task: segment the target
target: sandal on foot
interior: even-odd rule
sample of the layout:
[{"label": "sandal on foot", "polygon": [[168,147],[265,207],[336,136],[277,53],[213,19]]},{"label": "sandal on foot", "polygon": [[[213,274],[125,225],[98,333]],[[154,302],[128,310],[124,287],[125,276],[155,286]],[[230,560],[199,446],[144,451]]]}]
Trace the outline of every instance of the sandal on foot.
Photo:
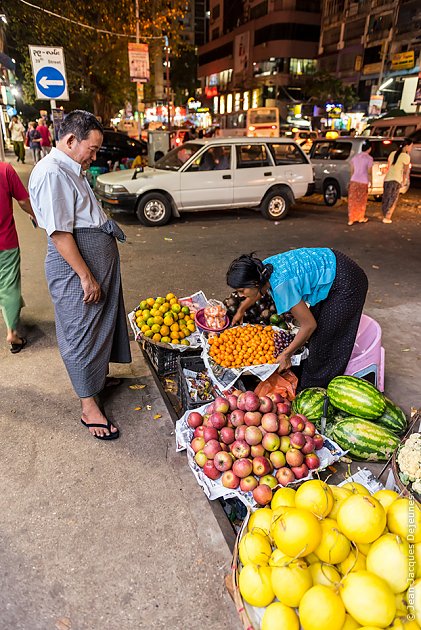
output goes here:
[{"label": "sandal on foot", "polygon": [[97,428],[108,429],[110,435],[104,435],[102,436],[94,434],[93,436],[98,439],[103,440],[111,440],[119,438],[119,432],[118,427],[116,432],[111,432],[111,426],[115,426],[107,419],[107,424],[89,423],[85,422],[81,417],[81,422],[84,426],[88,428]]},{"label": "sandal on foot", "polygon": [[391,224],[392,222],[392,220],[386,217],[385,216],[382,220],[383,223],[387,224]]},{"label": "sandal on foot", "polygon": [[117,387],[118,386],[122,383],[122,379],[117,377],[109,377],[107,376],[105,380],[105,388],[113,387]]},{"label": "sandal on foot", "polygon": [[351,222],[350,220],[347,224],[348,226],[352,226],[353,224],[352,220]]},{"label": "sandal on foot", "polygon": [[27,344],[27,339],[22,337],[21,339],[21,343],[11,343],[11,345],[10,352],[13,354],[19,353]]},{"label": "sandal on foot", "polygon": [[360,223],[366,223],[370,220],[366,217],[365,218],[358,221]]}]

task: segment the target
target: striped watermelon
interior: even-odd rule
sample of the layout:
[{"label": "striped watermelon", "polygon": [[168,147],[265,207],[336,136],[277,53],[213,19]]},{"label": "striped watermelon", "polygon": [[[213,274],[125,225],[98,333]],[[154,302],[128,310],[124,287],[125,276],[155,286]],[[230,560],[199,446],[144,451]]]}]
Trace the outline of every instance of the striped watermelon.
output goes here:
[{"label": "striped watermelon", "polygon": [[402,435],[405,431],[407,427],[407,419],[402,409],[396,405],[389,399],[385,396],[386,407],[384,412],[376,422],[380,425],[386,428],[399,435]]},{"label": "striped watermelon", "polygon": [[355,459],[371,461],[387,461],[400,442],[400,438],[390,430],[375,423],[358,417],[350,417],[336,423],[332,428],[331,435],[334,440]]},{"label": "striped watermelon", "polygon": [[351,415],[370,420],[374,420],[380,417],[385,411],[386,405],[384,396],[370,383],[362,379],[351,376],[337,376],[328,384],[327,391],[330,400],[333,406]]},{"label": "striped watermelon", "polygon": [[319,420],[323,414],[324,403],[327,393],[326,389],[319,387],[312,387],[306,389],[299,393],[293,401],[291,409],[292,413],[298,413],[303,415],[310,420]]}]

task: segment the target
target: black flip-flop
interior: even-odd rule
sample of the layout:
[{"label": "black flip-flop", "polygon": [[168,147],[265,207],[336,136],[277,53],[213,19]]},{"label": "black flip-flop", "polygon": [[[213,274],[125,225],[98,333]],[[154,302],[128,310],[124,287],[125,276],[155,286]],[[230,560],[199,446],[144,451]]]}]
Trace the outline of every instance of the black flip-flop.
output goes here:
[{"label": "black flip-flop", "polygon": [[107,419],[107,425],[95,423],[87,423],[81,418],[81,423],[88,428],[97,428],[108,429],[110,435],[104,435],[102,436],[94,434],[94,437],[101,440],[111,440],[119,438],[119,432],[118,427],[116,432],[111,432],[111,427],[112,423]]},{"label": "black flip-flop", "polygon": [[106,377],[105,382],[105,388],[116,387],[117,387],[122,383],[122,379],[117,377]]},{"label": "black flip-flop", "polygon": [[12,354],[16,354],[20,352],[27,344],[27,339],[22,337],[21,339],[22,343],[17,343],[19,344],[13,343],[11,343],[11,346],[10,351]]}]

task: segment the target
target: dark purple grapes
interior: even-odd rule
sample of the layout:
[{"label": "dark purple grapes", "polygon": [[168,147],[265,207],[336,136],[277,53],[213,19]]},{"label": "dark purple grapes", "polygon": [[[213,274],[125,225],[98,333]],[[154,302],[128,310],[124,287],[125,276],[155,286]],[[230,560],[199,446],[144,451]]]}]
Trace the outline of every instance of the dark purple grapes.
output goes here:
[{"label": "dark purple grapes", "polygon": [[275,352],[275,357],[279,356],[282,352],[284,350],[290,345],[294,338],[294,337],[289,331],[281,330],[276,332],[274,336]]}]

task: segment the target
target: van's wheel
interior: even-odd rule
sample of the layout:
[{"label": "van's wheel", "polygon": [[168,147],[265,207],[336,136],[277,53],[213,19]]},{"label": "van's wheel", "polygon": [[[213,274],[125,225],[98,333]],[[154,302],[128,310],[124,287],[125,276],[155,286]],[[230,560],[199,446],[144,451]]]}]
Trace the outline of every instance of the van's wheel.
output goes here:
[{"label": "van's wheel", "polygon": [[290,193],[285,190],[274,190],[265,197],[260,208],[264,217],[269,220],[276,221],[284,219],[287,215],[291,206],[292,201]]},{"label": "van's wheel", "polygon": [[144,225],[149,227],[166,225],[168,223],[171,217],[171,206],[170,202],[166,196],[157,192],[155,193],[149,193],[143,196],[138,203],[136,210],[136,214],[140,222]]},{"label": "van's wheel", "polygon": [[334,180],[328,180],[324,185],[323,189],[323,193],[324,201],[327,206],[334,206],[340,198],[340,191],[338,183]]}]

